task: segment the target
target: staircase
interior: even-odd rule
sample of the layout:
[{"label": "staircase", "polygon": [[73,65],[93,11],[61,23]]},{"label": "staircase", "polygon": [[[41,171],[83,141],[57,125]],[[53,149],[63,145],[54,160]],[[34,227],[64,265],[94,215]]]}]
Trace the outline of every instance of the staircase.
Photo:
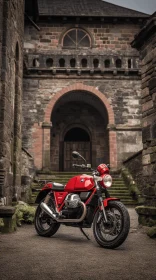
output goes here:
[{"label": "staircase", "polygon": [[[31,198],[29,202],[30,204],[34,204],[35,202],[36,197],[40,190],[46,182],[56,182],[61,183],[65,185],[70,178],[79,174],[82,174],[82,171],[81,173],[77,172],[57,172],[45,173],[41,172],[37,174],[37,180],[41,183],[33,183],[31,188],[32,192]],[[136,205],[136,201],[134,201],[130,195],[129,191],[122,178],[120,175],[121,174],[111,174],[113,178],[113,184],[111,188],[109,190],[110,195],[113,197],[119,198],[121,202],[122,202],[126,205]],[[90,175],[92,173],[88,173],[88,172],[84,174],[86,174]]]}]

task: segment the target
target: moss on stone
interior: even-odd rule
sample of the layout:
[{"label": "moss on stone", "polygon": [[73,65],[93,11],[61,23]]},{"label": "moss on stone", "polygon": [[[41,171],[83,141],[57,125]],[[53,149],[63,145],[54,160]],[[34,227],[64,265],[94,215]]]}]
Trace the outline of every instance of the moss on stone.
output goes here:
[{"label": "moss on stone", "polygon": [[138,215],[139,215],[138,220],[139,224],[142,224],[140,225],[151,227],[156,226],[156,207],[145,206],[141,205],[143,206],[137,206],[135,209]]},{"label": "moss on stone", "polygon": [[17,225],[20,226],[21,226],[22,222],[26,223],[31,224],[34,222],[35,211],[35,207],[31,206],[24,202],[22,202],[20,201],[15,207],[15,212],[14,217],[15,215]]},{"label": "moss on stone", "polygon": [[149,230],[148,228],[147,235],[151,238],[156,238],[156,226],[153,227],[152,226]]},{"label": "moss on stone", "polygon": [[156,207],[147,206],[141,205],[143,206],[138,206],[135,208],[136,212],[140,215],[153,216],[155,216],[156,219]]},{"label": "moss on stone", "polygon": [[1,228],[1,232],[4,233],[11,233],[15,231],[16,231],[17,228],[16,219],[13,214],[12,218],[8,217],[7,218],[3,218],[3,226]]},{"label": "moss on stone", "polygon": [[142,204],[144,201],[144,200],[141,196],[141,194],[139,190],[137,185],[134,180],[128,169],[124,167],[121,171],[122,171],[122,176],[129,190],[130,194],[135,201],[137,201],[138,204]]}]

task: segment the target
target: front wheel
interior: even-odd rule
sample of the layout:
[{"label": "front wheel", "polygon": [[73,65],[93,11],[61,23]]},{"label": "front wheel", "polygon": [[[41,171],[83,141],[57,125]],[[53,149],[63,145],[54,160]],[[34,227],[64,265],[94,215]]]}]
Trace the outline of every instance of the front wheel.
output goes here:
[{"label": "front wheel", "polygon": [[[35,224],[35,228],[37,232],[40,236],[47,237],[49,237],[55,234],[59,228],[60,226],[60,224],[55,221],[48,215],[42,210],[40,204],[39,204],[36,210],[34,222]],[[52,197],[51,197],[48,203],[48,205],[51,209],[55,211],[55,203]]]},{"label": "front wheel", "polygon": [[125,240],[129,232],[130,226],[130,219],[129,214],[125,206],[119,201],[110,201],[108,206],[105,209],[108,221],[108,223],[105,223],[103,213],[100,209],[96,212],[93,223],[93,231],[95,239],[99,245],[105,248],[112,249],[116,248],[122,244]]}]

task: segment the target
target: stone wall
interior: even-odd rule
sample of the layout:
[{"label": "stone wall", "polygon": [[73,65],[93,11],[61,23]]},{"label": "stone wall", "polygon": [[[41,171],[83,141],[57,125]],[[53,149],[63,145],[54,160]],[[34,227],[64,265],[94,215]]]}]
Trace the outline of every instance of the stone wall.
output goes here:
[{"label": "stone wall", "polygon": [[[83,88],[84,95],[81,99],[82,104],[85,108],[86,96],[86,87],[93,89],[90,93],[91,98],[95,100],[92,103],[92,108],[94,112],[94,119],[96,119],[95,108],[100,112],[105,111],[105,127],[102,134],[100,129],[97,133],[100,137],[95,137],[94,145],[95,155],[99,150],[98,145],[104,142],[105,135],[110,134],[111,129],[113,135],[109,143],[103,147],[103,152],[101,155],[101,160],[109,161],[109,155],[112,162],[116,161],[115,168],[120,168],[122,161],[142,148],[141,137],[141,115],[140,92],[140,80],[138,52],[131,47],[130,43],[135,33],[137,33],[140,27],[139,21],[136,25],[132,22],[118,23],[102,23],[98,24],[90,23],[79,24],[75,26],[81,28],[87,32],[91,39],[91,48],[75,50],[73,49],[66,49],[62,47],[62,41],[66,32],[74,26],[67,24],[63,24],[43,22],[38,22],[40,32],[28,24],[25,28],[25,39],[24,48],[27,67],[24,77],[24,91],[23,114],[24,118],[23,131],[23,145],[33,156],[35,161],[35,165],[38,169],[42,169],[45,161],[43,153],[46,146],[47,148],[50,135],[55,134],[55,144],[53,139],[53,148],[51,148],[51,168],[58,171],[59,159],[59,143],[63,127],[60,120],[58,131],[54,123],[56,123],[56,115],[50,116],[48,122],[53,122],[51,131],[49,133],[47,129],[43,131],[44,122],[47,109],[52,100],[56,100],[61,92],[68,93],[71,87],[76,88],[77,96]],[[107,105],[100,109],[100,105],[96,106],[98,95],[92,95],[96,90],[105,97],[111,109],[114,116],[113,128],[108,115],[108,110]],[[94,122],[90,121],[89,112],[87,117],[85,118],[87,127],[92,131],[96,131],[97,123],[91,130],[91,126]],[[65,63],[65,68],[59,66],[59,59],[64,59]],[[77,62],[74,69],[70,64],[72,57]],[[94,68],[94,61],[95,57],[99,61],[98,69]],[[61,113],[60,118],[65,119],[69,119],[63,114],[69,114],[68,109],[65,113]],[[87,61],[87,65],[86,69],[81,64],[84,57]],[[110,60],[110,68],[106,69],[105,60]],[[118,58],[121,62],[121,67],[118,68],[117,63]],[[50,153],[50,148],[45,153]],[[66,108],[69,102],[65,102]],[[108,142],[109,135],[105,141]],[[52,150],[54,150],[54,154],[52,156]],[[80,83],[81,87],[76,86]],[[50,114],[52,114],[52,107]],[[85,124],[83,120],[80,121]]]},{"label": "stone wall", "polygon": [[23,68],[23,43],[24,21],[24,0],[5,0],[0,2],[0,67],[0,84],[1,88],[0,93],[0,126],[1,130],[0,143],[0,197],[2,198],[7,197],[7,204],[11,203],[13,196],[15,200],[20,196],[21,170],[21,165],[20,161],[21,157],[21,107]]},{"label": "stone wall", "polygon": [[[134,36],[140,29],[139,23],[135,24],[131,23],[124,23],[120,24],[116,23],[104,24],[103,23],[97,24],[88,24],[78,24],[76,27],[82,28],[87,31],[91,35],[92,43],[92,50],[89,52],[96,51],[99,53],[99,51],[104,51],[108,53],[125,53],[129,52],[132,54],[138,54],[135,50],[131,48],[130,44]],[[24,48],[30,52],[50,52],[53,50],[62,50],[62,39],[67,30],[68,30],[76,25],[67,24],[53,24],[46,22],[42,23],[38,22],[38,26],[40,27],[40,31],[37,31],[33,26],[27,25],[25,28],[25,41]],[[67,53],[71,52],[68,48]]]},{"label": "stone wall", "polygon": [[[115,129],[117,136],[118,158],[118,162],[120,165],[122,161],[135,152],[142,148],[141,139],[142,136],[140,126],[141,117],[140,98],[140,81],[136,80],[113,80],[104,79],[94,80],[90,78],[86,80],[81,79],[81,83],[85,86],[89,86],[98,89],[107,98],[113,109],[115,117]],[[42,156],[41,154],[43,145],[42,130],[42,123],[44,122],[45,112],[47,107],[50,102],[61,89],[67,90],[70,85],[74,86],[78,80],[74,79],[62,79],[57,80],[57,78],[53,79],[27,79],[24,80],[24,93],[23,114],[24,118],[23,131],[23,144],[26,149],[28,149],[33,156],[37,167],[42,169]],[[57,145],[56,154],[58,154],[59,145],[57,140]],[[89,124],[93,123],[88,120]],[[100,141],[102,141],[103,135]],[[107,160],[108,162],[108,157],[106,157]],[[62,115],[62,120],[64,119]],[[35,145],[35,149],[33,145]]]},{"label": "stone wall", "polygon": [[31,196],[30,189],[30,185],[34,178],[35,173],[34,162],[34,161],[31,155],[23,148],[22,149],[21,158],[22,156],[21,165],[21,199],[24,201],[29,202],[30,200],[30,194]]},{"label": "stone wall", "polygon": [[132,177],[132,180],[134,180],[139,190],[142,191],[143,178],[142,173],[143,175],[142,158],[142,150],[140,151],[132,156],[133,157],[130,157],[123,162],[124,168],[125,166],[127,170],[128,168],[129,173]]},{"label": "stone wall", "polygon": [[143,143],[143,155],[142,159],[143,169],[143,179],[142,190],[143,194],[146,198],[146,204],[156,206],[156,13],[151,16],[151,17],[147,23],[144,27],[136,37],[132,44],[132,46],[136,48],[140,51],[140,55],[142,62],[142,71],[141,69],[142,77],[142,99],[143,131],[143,135],[142,139]]}]

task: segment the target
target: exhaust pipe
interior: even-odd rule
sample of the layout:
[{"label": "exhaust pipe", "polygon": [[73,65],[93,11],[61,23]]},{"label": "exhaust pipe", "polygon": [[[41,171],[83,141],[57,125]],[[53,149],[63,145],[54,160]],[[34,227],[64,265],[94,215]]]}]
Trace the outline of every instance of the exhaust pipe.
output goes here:
[{"label": "exhaust pipe", "polygon": [[57,220],[56,216],[57,215],[53,213],[51,209],[50,209],[46,203],[42,202],[40,205],[43,211],[47,213],[45,214],[47,214],[55,220]]},{"label": "exhaust pipe", "polygon": [[59,216],[54,213],[53,212],[49,207],[48,205],[43,202],[40,205],[43,211],[45,212],[52,218],[56,221],[61,223],[62,222],[70,223],[71,222],[79,223],[79,222],[83,221],[84,217],[85,218],[87,211],[86,205],[82,202],[80,200],[79,204],[81,204],[83,208],[83,212],[80,218],[78,219],[60,219]]}]

